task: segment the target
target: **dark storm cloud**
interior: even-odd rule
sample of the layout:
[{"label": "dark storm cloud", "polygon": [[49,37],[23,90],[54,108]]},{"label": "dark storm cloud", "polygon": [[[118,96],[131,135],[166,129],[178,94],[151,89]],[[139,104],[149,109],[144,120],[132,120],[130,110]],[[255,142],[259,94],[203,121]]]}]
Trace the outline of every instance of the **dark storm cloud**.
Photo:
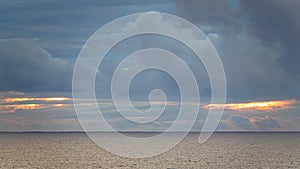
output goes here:
[{"label": "dark storm cloud", "polygon": [[251,33],[260,38],[265,44],[270,45],[274,45],[278,44],[282,45],[284,51],[280,56],[278,60],[282,67],[288,71],[299,75],[300,71],[299,65],[300,61],[300,50],[299,46],[300,42],[300,19],[299,21],[300,13],[300,1],[296,1],[268,0],[260,1],[262,0],[252,0],[250,1],[242,1],[242,5],[241,8],[248,14],[249,18],[249,25],[251,29]]},{"label": "dark storm cloud", "polygon": [[30,40],[20,39],[13,39],[0,42],[0,91],[10,91],[10,90],[30,92],[44,92],[50,91],[55,92],[66,91],[70,91],[71,87],[72,68],[69,64],[58,58],[55,58],[49,53],[44,49],[39,47]]},{"label": "dark storm cloud", "polygon": [[224,1],[220,0],[204,1],[193,0],[186,4],[185,1],[175,1],[177,4],[177,14],[191,21],[207,34],[214,44],[223,62],[228,84],[228,98],[244,99],[273,98],[299,98],[300,71],[299,62],[300,26],[299,16],[300,16],[299,1],[287,1],[273,0],[260,1],[232,0]]},{"label": "dark storm cloud", "polygon": [[[212,0],[208,1],[204,0],[192,0],[188,2],[181,0],[175,0],[177,7],[177,12],[176,14],[190,21],[194,24],[201,28],[201,30],[208,34],[211,33],[220,33],[228,35],[226,36],[231,36],[239,32],[243,31],[243,27],[244,23],[243,17],[244,13],[239,10],[239,0]],[[231,5],[234,4],[234,7]]]},{"label": "dark storm cloud", "polygon": [[217,21],[228,22],[229,19],[224,17],[230,10],[230,6],[223,0],[214,0],[210,1],[200,0],[193,0],[188,2],[180,0],[176,0],[178,1],[175,1],[177,5],[177,14],[190,20],[199,22],[200,21],[205,21],[209,20],[213,21],[213,20]]}]

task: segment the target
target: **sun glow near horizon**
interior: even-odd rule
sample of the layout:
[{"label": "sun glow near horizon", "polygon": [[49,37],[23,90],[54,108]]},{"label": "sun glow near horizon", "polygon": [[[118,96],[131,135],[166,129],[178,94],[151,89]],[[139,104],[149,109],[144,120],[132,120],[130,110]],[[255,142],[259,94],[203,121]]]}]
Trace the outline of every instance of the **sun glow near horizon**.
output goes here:
[{"label": "sun glow near horizon", "polygon": [[290,108],[293,104],[297,103],[297,101],[295,100],[272,100],[270,101],[266,101],[250,102],[236,103],[218,104],[210,104],[203,106],[203,108],[208,109],[219,109],[223,108],[228,110],[243,111],[272,111]]},{"label": "sun glow near horizon", "polygon": [[[9,98],[5,98],[1,99],[0,104],[0,111],[9,112],[13,112],[17,110],[31,110],[47,108],[52,107],[64,107],[72,104],[65,101],[72,101],[72,98],[64,97],[17,97],[15,98],[11,97]],[[224,108],[226,110],[241,111],[246,112],[246,111],[250,112],[255,111],[273,111],[285,109],[290,108],[294,104],[298,103],[299,101],[292,99],[288,100],[275,100],[252,102],[229,103],[225,104],[207,104],[201,107],[207,109],[220,109]],[[180,103],[172,103],[171,106],[178,106]],[[36,101],[43,102],[41,103],[36,103]],[[158,102],[154,104],[161,104]]]},{"label": "sun glow near horizon", "polygon": [[24,97],[22,98],[6,98],[5,97],[4,102],[9,103],[18,102],[33,101],[42,101],[49,102],[62,101],[66,101],[71,100],[71,98],[61,97],[56,97],[42,98],[28,97]]},{"label": "sun glow near horizon", "polygon": [[[18,110],[35,110],[54,107],[63,107],[68,105],[70,104],[64,104],[65,101],[69,101],[73,99],[65,97],[20,97],[12,98],[6,98],[0,99],[0,113],[10,113],[14,112]],[[38,101],[40,103],[35,103]]]}]

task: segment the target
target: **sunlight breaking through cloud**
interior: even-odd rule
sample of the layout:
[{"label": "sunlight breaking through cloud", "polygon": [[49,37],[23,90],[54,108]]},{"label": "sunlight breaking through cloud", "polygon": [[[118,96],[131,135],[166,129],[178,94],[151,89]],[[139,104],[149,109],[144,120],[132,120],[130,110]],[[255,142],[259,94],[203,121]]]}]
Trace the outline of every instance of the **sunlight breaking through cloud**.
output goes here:
[{"label": "sunlight breaking through cloud", "polygon": [[36,110],[48,108],[63,107],[71,105],[69,104],[65,104],[65,101],[69,101],[73,100],[71,98],[61,97],[20,97],[12,98],[14,97],[10,97],[8,98],[4,98],[0,99],[0,113],[12,113],[19,110]]},{"label": "sunlight breaking through cloud", "polygon": [[3,102],[10,103],[17,102],[32,101],[44,101],[48,102],[63,101],[71,100],[71,98],[60,97],[44,98],[39,98],[29,97],[25,97],[23,98],[8,98],[2,99],[5,101]]},{"label": "sunlight breaking through cloud", "polygon": [[219,109],[225,107],[223,108],[228,110],[245,111],[272,111],[286,109],[290,107],[298,101],[294,100],[275,100],[273,101],[265,101],[253,102],[237,103],[219,104],[210,104],[203,106],[203,108],[208,109]]}]

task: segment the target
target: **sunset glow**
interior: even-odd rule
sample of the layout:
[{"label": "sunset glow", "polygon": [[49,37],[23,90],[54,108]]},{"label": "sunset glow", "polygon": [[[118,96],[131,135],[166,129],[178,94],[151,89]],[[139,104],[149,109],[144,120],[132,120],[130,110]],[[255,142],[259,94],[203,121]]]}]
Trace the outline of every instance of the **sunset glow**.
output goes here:
[{"label": "sunset glow", "polygon": [[292,104],[296,103],[296,100],[276,100],[274,101],[269,101],[253,102],[239,103],[221,104],[210,104],[203,106],[203,108],[210,109],[220,109],[224,107],[224,109],[230,110],[243,111],[271,111],[289,108]]},{"label": "sunset glow", "polygon": [[27,97],[23,98],[6,98],[5,97],[4,102],[8,103],[17,102],[32,101],[44,101],[48,102],[63,101],[71,100],[70,98],[60,97],[44,98],[36,98],[30,97]]},{"label": "sunset glow", "polygon": [[47,106],[43,104],[19,104],[17,105],[1,105],[0,108],[0,113],[14,112],[18,110],[32,110],[37,109],[46,108]]},{"label": "sunset glow", "polygon": [[67,104],[17,104],[13,105],[0,105],[0,113],[10,113],[14,112],[18,110],[35,110],[47,108],[56,107],[64,107],[69,105]]},{"label": "sunset glow", "polygon": [[[0,113],[11,113],[20,110],[35,110],[47,108],[56,107],[62,107],[67,106],[67,104],[57,103],[60,102],[71,100],[71,98],[61,97],[53,97],[45,98],[25,97],[21,97],[19,98],[6,98],[0,99]],[[34,101],[38,101],[43,102],[45,103],[33,103]],[[32,102],[32,103],[25,103],[23,102]],[[50,102],[52,103],[47,103]]]}]

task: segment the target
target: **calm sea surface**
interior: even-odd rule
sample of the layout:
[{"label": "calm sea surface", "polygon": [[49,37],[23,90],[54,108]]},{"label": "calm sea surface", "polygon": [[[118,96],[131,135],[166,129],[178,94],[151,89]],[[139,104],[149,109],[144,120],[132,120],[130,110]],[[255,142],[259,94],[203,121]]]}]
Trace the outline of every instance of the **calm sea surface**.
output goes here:
[{"label": "calm sea surface", "polygon": [[[300,133],[217,133],[204,144],[197,144],[198,134],[189,134],[187,138],[174,148],[167,152],[158,156],[142,159],[133,159],[121,157],[110,153],[102,149],[95,144],[83,133],[0,133],[0,168],[91,168],[186,168],[266,168],[300,168]],[[144,133],[130,134],[139,137],[144,137],[148,135]]]}]

